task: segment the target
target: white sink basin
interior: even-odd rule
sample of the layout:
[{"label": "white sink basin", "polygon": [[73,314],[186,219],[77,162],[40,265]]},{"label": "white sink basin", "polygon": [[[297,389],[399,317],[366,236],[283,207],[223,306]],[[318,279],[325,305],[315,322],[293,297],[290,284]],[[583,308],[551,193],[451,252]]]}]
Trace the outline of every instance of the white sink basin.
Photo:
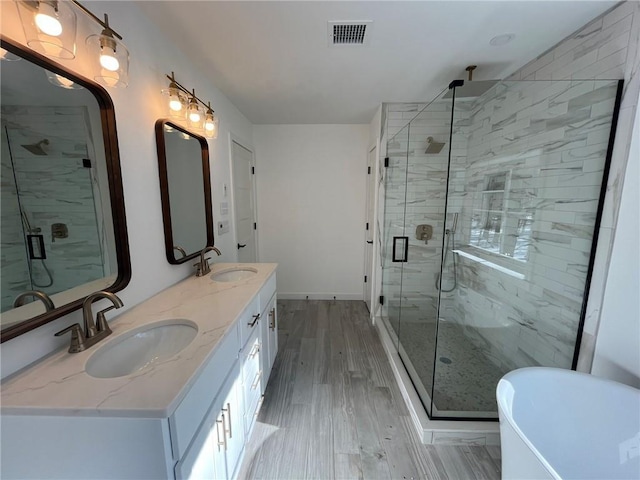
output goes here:
[{"label": "white sink basin", "polygon": [[257,270],[255,268],[247,267],[235,267],[227,269],[216,272],[211,276],[212,280],[219,282],[232,282],[241,280],[249,278],[257,274]]},{"label": "white sink basin", "polygon": [[157,322],[134,329],[100,347],[88,360],[85,369],[89,375],[99,378],[113,378],[128,375],[161,362],[174,356],[188,346],[195,337],[198,331],[197,325],[193,322],[185,319],[172,319]]}]

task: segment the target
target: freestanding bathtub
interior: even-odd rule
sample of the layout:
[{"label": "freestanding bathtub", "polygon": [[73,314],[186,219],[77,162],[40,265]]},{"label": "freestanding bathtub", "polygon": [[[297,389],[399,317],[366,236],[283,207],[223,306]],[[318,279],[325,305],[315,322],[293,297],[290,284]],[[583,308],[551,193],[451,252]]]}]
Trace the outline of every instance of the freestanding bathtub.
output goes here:
[{"label": "freestanding bathtub", "polygon": [[497,397],[500,424],[503,479],[596,479],[601,480],[624,479],[640,479],[640,390],[612,381],[573,371],[553,368],[533,367],[511,371],[498,382]]}]

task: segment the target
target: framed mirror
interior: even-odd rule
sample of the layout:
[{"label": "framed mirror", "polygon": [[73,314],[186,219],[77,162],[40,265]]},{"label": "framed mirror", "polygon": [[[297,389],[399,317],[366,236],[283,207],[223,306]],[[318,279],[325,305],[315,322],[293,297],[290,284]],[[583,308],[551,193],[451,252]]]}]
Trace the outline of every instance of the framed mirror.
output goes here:
[{"label": "framed mirror", "polygon": [[204,137],[192,133],[182,127],[167,120],[161,119],[156,122],[155,128],[157,145],[166,254],[169,264],[180,264],[197,257],[203,248],[214,244],[208,144]]},{"label": "framed mirror", "polygon": [[114,110],[110,97],[103,88],[1,35],[1,76],[1,223],[0,235],[1,289],[0,330],[2,343],[80,308],[85,297],[98,289],[117,293],[129,283],[131,272]]}]

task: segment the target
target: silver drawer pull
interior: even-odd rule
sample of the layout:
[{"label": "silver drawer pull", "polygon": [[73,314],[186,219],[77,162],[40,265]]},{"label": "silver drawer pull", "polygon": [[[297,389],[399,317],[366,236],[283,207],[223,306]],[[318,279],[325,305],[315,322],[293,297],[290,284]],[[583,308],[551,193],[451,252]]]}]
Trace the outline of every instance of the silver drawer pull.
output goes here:
[{"label": "silver drawer pull", "polygon": [[224,417],[223,415],[223,420],[216,420],[217,442],[218,449],[219,453],[221,451],[220,447],[224,445],[225,452],[227,448],[226,442],[226,438],[224,430],[224,424],[223,427],[223,439],[221,442],[220,437],[220,429],[219,427],[221,423],[224,423]]},{"label": "silver drawer pull", "polygon": [[256,314],[251,317],[253,317],[253,321],[248,323],[248,326],[252,327],[256,326],[255,325],[258,321],[260,317],[260,314]]},{"label": "silver drawer pull", "polygon": [[249,356],[252,360],[260,351],[260,343],[258,342],[256,342],[253,347],[249,355]]},{"label": "silver drawer pull", "polygon": [[251,386],[251,390],[253,390],[258,386],[260,379],[262,375],[262,371],[260,370],[256,375],[256,377],[254,381]]},{"label": "silver drawer pull", "polygon": [[276,309],[274,308],[270,311],[269,316],[271,317],[271,321],[270,322],[269,327],[271,330],[275,330],[276,326]]},{"label": "silver drawer pull", "polygon": [[256,410],[254,414],[256,417],[259,415],[259,412],[264,401],[265,396],[263,395],[261,395],[260,399],[256,407]]},{"label": "silver drawer pull", "polygon": [[[232,438],[232,427],[230,407],[230,403],[227,403],[227,408],[221,410],[224,412],[227,412],[228,416],[228,430],[225,431],[229,434],[229,438]],[[224,418],[224,413],[223,415],[223,420]]]}]

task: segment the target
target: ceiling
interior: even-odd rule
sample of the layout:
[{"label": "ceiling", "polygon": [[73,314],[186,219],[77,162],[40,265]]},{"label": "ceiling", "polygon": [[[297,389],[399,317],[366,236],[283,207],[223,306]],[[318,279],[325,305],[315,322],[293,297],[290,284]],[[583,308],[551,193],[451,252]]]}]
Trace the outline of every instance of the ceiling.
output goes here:
[{"label": "ceiling", "polygon": [[[137,2],[142,11],[172,39],[253,124],[334,124],[369,123],[381,102],[405,102],[426,101],[434,97],[454,78],[465,78],[464,68],[470,64],[479,65],[473,79],[504,78],[618,2],[612,1],[362,1],[332,1],[146,1]],[[326,22],[334,20],[374,21],[369,44],[364,46],[329,46]],[[488,43],[494,36],[515,33],[515,39],[506,45],[495,47]]]}]

